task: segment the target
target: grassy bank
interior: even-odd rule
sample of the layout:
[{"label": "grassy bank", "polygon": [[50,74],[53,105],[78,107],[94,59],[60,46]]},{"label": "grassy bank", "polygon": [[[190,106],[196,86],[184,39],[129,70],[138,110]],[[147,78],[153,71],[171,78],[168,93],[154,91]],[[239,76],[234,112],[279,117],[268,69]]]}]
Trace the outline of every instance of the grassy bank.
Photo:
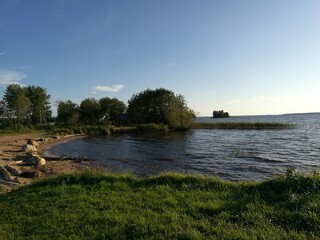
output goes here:
[{"label": "grassy bank", "polygon": [[[44,132],[48,134],[55,135],[59,135],[82,134],[91,135],[108,136],[114,133],[119,133],[134,132],[143,134],[146,133],[165,133],[171,131],[181,131],[181,129],[169,129],[168,125],[160,124],[141,124],[126,126],[115,126],[110,124],[108,125],[86,125],[72,126],[46,125],[38,126],[34,128],[29,128],[21,126],[2,129],[0,129],[0,136],[12,135],[17,134],[27,133]],[[227,129],[250,130],[257,130],[280,129],[286,129],[293,128],[296,126],[293,124],[281,123],[259,122],[232,122],[210,123],[205,123],[201,122],[199,123],[193,123],[191,128],[196,129]]]},{"label": "grassy bank", "polygon": [[287,123],[271,122],[227,122],[209,123],[199,122],[193,124],[192,128],[197,129],[226,129],[247,130],[258,130],[287,129],[294,128],[295,126],[296,125]]},{"label": "grassy bank", "polygon": [[109,175],[93,172],[62,176],[55,179],[47,180],[0,195],[0,236],[4,239],[115,239],[276,239],[315,239],[320,237],[320,175],[316,172],[306,175],[297,174],[293,171],[288,171],[287,175],[271,180],[258,183],[250,182],[235,183],[209,177],[172,174],[149,178],[141,179],[128,175]]},{"label": "grassy bank", "polygon": [[142,133],[140,134],[147,133],[165,133],[169,131],[168,126],[163,124],[140,124],[136,125],[126,126],[104,125],[97,125],[99,126],[91,125],[74,126],[66,127],[53,126],[51,130],[48,130],[54,134],[52,135],[60,135],[79,134],[94,135],[105,136],[109,136],[110,134],[117,133],[125,133],[129,132]]}]

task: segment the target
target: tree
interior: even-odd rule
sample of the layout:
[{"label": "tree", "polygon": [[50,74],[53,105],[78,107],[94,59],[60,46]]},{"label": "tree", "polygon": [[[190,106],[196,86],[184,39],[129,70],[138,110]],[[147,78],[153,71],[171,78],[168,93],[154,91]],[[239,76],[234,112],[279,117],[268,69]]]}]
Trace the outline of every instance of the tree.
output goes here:
[{"label": "tree", "polygon": [[30,117],[32,104],[28,97],[27,97],[24,95],[18,95],[16,100],[15,103],[15,113],[18,123],[22,124],[23,123],[27,123],[27,122],[29,118]]},{"label": "tree", "polygon": [[45,89],[38,86],[29,86],[27,87],[26,88],[26,95],[30,100],[32,105],[31,110],[31,119],[33,124],[37,125],[41,124],[45,122],[51,117],[50,102],[49,103],[50,96]]},{"label": "tree", "polygon": [[5,120],[8,124],[12,124],[12,122],[14,118],[15,115],[13,110],[8,108],[7,103],[6,105],[5,101],[0,101],[0,116],[2,119],[4,123]]},{"label": "tree", "polygon": [[3,102],[5,106],[3,106],[5,117],[8,119],[9,123],[15,122],[20,123],[27,122],[28,118],[30,117],[31,105],[30,99],[26,96],[26,89],[17,84],[11,84],[13,85],[8,85],[4,93]]},{"label": "tree", "polygon": [[58,115],[57,117],[59,122],[69,125],[77,124],[80,114],[79,106],[75,103],[73,103],[73,102],[69,100],[64,102],[62,101],[58,101],[57,109]]},{"label": "tree", "polygon": [[188,108],[186,101],[182,95],[175,95],[172,91],[162,88],[158,88],[160,89],[152,90],[148,89],[144,91],[134,95],[132,97],[128,102],[128,109],[127,111],[130,117],[138,123],[160,123],[169,125],[169,127],[176,129],[185,129],[190,127],[192,123],[194,116],[194,112]]},{"label": "tree", "polygon": [[45,89],[37,86],[33,86],[23,87],[18,84],[12,84],[8,85],[4,93],[3,101],[5,105],[5,109],[6,117],[10,123],[16,122],[21,123],[25,122],[26,124],[31,119],[32,123],[37,125],[45,122],[51,114],[49,102],[50,96]]},{"label": "tree", "polygon": [[228,118],[229,117],[229,113],[227,112],[222,111],[224,110],[216,111],[217,110],[213,111],[213,118]]},{"label": "tree", "polygon": [[88,124],[95,124],[99,123],[101,116],[100,105],[98,101],[96,99],[92,98],[87,98],[83,100],[80,105],[80,118],[83,123]]},{"label": "tree", "polygon": [[110,98],[106,97],[99,100],[101,115],[103,119],[110,121],[116,121],[118,115],[124,113],[126,109],[126,104],[116,98]]},{"label": "tree", "polygon": [[25,94],[26,93],[25,88],[22,87],[18,84],[12,84],[7,86],[5,92],[4,91],[4,96],[3,98],[4,102],[9,109],[15,110],[15,108],[17,105],[16,100],[17,102],[18,97]]}]

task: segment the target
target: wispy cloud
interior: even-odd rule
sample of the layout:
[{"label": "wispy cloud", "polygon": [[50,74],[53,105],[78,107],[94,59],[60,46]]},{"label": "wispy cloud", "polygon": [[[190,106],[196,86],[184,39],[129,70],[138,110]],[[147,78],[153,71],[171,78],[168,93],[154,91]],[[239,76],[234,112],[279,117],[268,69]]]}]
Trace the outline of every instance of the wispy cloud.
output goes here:
[{"label": "wispy cloud", "polygon": [[4,85],[4,86],[12,84],[21,84],[21,80],[26,77],[26,75],[20,72],[13,71],[1,70],[0,71],[0,85]]},{"label": "wispy cloud", "polygon": [[104,86],[98,85],[92,88],[92,93],[95,94],[98,92],[117,92],[123,89],[124,87],[124,85],[122,84],[117,84],[119,85]]},{"label": "wispy cloud", "polygon": [[2,56],[6,54],[6,51],[2,51],[4,52],[0,52],[0,56]]}]

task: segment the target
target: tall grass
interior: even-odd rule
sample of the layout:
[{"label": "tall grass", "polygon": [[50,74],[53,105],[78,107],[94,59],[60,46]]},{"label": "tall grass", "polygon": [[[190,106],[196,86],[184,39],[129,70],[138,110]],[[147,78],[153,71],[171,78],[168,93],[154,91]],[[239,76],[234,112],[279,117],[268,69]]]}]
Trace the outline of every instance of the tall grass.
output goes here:
[{"label": "tall grass", "polygon": [[287,123],[271,122],[226,122],[210,123],[198,122],[193,124],[192,128],[197,129],[230,129],[245,130],[249,130],[253,129],[254,130],[260,130],[279,129],[288,129],[296,127],[294,126],[296,125]]},{"label": "tall grass", "polygon": [[53,130],[53,134],[56,135],[62,135],[77,134],[96,135],[108,136],[111,134],[111,130],[109,126],[105,126],[103,125],[99,126],[91,125],[83,125],[81,126],[61,127],[55,127]]},{"label": "tall grass", "polygon": [[161,124],[138,124],[140,125],[136,125],[136,132],[139,133],[165,133],[169,131],[169,129],[167,125]]},{"label": "tall grass", "polygon": [[195,176],[176,174],[169,174],[148,178],[137,178],[131,175],[107,175],[96,172],[90,172],[61,176],[57,178],[44,181],[4,194],[0,194],[0,237],[5,239],[160,239],[320,239],[320,174],[316,172],[305,175],[289,170],[286,175],[263,182],[231,182],[211,177]]}]

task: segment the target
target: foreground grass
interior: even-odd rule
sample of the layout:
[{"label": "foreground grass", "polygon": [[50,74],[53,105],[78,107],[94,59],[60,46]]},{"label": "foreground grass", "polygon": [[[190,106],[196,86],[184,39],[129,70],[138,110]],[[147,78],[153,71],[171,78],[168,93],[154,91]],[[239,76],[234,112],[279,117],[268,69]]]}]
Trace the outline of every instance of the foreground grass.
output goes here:
[{"label": "foreground grass", "polygon": [[211,123],[199,122],[193,124],[192,128],[197,129],[227,129],[248,130],[259,130],[280,129],[288,129],[296,127],[294,126],[296,125],[287,123],[271,122],[223,122]]},{"label": "foreground grass", "polygon": [[5,194],[0,194],[0,239],[158,239],[313,239],[320,238],[320,178],[319,173],[315,172],[306,176],[290,171],[285,176],[259,183],[251,182],[237,183],[225,181],[209,177],[169,174],[151,178],[141,179],[128,175],[106,175],[101,173],[89,172],[62,176],[57,178],[36,183],[28,187],[24,187]]}]

